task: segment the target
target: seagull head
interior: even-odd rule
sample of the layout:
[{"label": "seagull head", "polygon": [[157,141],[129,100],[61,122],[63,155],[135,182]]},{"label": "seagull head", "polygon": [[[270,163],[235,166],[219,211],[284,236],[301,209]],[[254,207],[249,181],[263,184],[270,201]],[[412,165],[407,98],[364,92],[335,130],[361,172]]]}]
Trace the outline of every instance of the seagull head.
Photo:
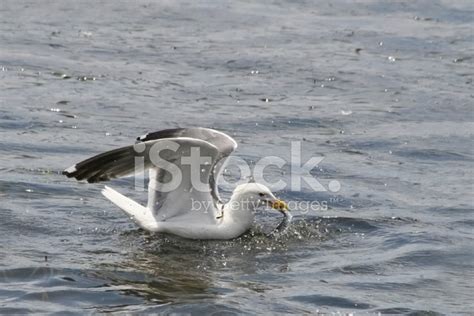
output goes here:
[{"label": "seagull head", "polygon": [[259,207],[265,206],[269,206],[274,209],[279,211],[284,214],[288,213],[288,208],[287,204],[283,201],[276,198],[269,188],[264,185],[257,183],[246,183],[240,185],[235,188],[232,198],[232,200],[236,200],[242,203],[248,203],[251,209],[255,209]]}]

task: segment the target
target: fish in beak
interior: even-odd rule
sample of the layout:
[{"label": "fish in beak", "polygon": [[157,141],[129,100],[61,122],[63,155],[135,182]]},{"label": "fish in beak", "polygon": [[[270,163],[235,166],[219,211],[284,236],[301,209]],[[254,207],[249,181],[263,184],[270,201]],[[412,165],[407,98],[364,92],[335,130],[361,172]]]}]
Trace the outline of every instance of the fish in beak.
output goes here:
[{"label": "fish in beak", "polygon": [[284,201],[276,199],[277,200],[272,201],[268,201],[268,205],[284,214],[288,212],[288,206]]}]

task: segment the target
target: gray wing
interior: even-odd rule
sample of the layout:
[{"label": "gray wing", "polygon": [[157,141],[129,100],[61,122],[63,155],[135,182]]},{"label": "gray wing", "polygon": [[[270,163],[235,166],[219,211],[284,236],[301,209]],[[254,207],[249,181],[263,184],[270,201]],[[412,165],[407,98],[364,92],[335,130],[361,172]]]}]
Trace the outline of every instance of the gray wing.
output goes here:
[{"label": "gray wing", "polygon": [[[150,172],[149,197],[148,208],[159,221],[174,220],[184,218],[198,222],[207,221],[211,223],[216,220],[217,211],[216,206],[217,202],[210,193],[214,190],[210,185],[210,179],[219,154],[218,148],[205,140],[185,137],[178,138],[164,138],[142,142],[103,153],[81,162],[63,171],[66,176],[90,182],[98,182],[132,174],[137,170],[136,164],[138,160],[138,172],[148,168]],[[199,156],[208,159],[207,163],[201,165],[194,171],[189,163],[184,163],[182,158],[190,157],[193,150],[199,150]],[[172,167],[180,172],[176,186],[168,187],[176,174],[171,175]],[[201,205],[206,205],[206,209],[200,208],[202,212],[190,212],[193,208],[193,202],[197,202]],[[196,184],[201,184],[202,188],[197,188]],[[207,216],[200,214],[205,212]]]},{"label": "gray wing", "polygon": [[[137,143],[166,138],[187,137],[203,140],[212,144],[218,149],[218,155],[216,158],[211,175],[209,179],[210,186],[212,190],[211,193],[214,199],[222,203],[222,201],[218,193],[217,181],[226,163],[228,157],[237,147],[236,141],[225,133],[216,130],[205,128],[178,128],[176,129],[168,129],[146,134],[137,138]],[[165,176],[163,175],[157,174],[158,178]]]},{"label": "gray wing", "polygon": [[[237,143],[229,136],[216,130],[201,128],[195,128],[185,129],[182,128],[178,129],[169,129],[147,134],[137,138],[137,143],[133,146],[127,146],[102,153],[78,163],[64,170],[63,174],[70,178],[73,177],[80,181],[85,180],[90,183],[106,181],[116,178],[127,176],[134,173],[135,169],[135,158],[144,158],[144,169],[151,168],[151,163],[149,156],[150,146],[146,146],[151,141],[162,139],[175,139],[179,137],[194,138],[208,142],[216,147],[218,151],[214,164],[213,172],[210,180],[211,186],[214,189],[216,185],[216,180],[222,168],[227,157],[237,148]],[[140,144],[145,144],[145,148],[143,151]]]}]

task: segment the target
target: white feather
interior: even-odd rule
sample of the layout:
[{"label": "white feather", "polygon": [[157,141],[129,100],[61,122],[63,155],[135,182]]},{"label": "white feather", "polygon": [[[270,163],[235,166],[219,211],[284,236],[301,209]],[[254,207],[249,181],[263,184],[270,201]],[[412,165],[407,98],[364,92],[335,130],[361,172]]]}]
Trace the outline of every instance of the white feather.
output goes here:
[{"label": "white feather", "polygon": [[149,209],[143,206],[113,189],[107,186],[100,192],[113,203],[121,209],[135,221],[138,225],[144,229],[152,231],[157,231],[157,222],[152,213]]}]

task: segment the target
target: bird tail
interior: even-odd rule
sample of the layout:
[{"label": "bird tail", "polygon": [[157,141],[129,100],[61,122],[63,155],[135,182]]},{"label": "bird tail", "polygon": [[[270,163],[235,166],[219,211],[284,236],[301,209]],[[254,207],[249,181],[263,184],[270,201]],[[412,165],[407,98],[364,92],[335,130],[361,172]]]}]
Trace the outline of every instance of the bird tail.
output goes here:
[{"label": "bird tail", "polygon": [[100,192],[108,199],[124,211],[128,215],[142,228],[151,231],[157,231],[157,222],[152,213],[148,208],[143,206],[113,189],[107,186]]}]

